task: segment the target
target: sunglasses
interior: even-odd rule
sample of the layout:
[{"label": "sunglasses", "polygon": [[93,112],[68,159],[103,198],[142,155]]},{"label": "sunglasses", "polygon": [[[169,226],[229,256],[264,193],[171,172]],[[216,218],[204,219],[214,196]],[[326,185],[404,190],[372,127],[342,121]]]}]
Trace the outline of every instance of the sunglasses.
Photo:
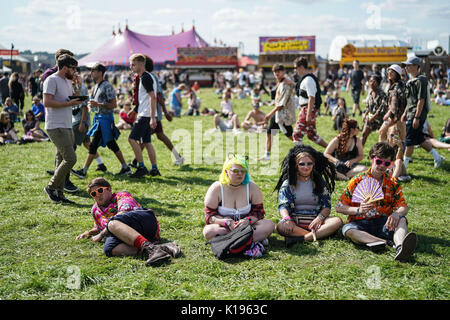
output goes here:
[{"label": "sunglasses", "polygon": [[379,158],[374,158],[376,165],[383,165],[387,167],[389,167],[391,165],[392,161],[386,161]]},{"label": "sunglasses", "polygon": [[310,167],[313,166],[313,162],[299,162],[298,165],[299,166],[301,167],[306,166]]},{"label": "sunglasses", "polygon": [[104,189],[105,188],[101,187],[95,190],[90,193],[91,197],[95,198],[97,195],[97,191],[98,193],[98,194],[102,194],[104,190]]},{"label": "sunglasses", "polygon": [[230,169],[229,171],[235,174],[239,173],[244,174],[248,171],[245,169]]}]

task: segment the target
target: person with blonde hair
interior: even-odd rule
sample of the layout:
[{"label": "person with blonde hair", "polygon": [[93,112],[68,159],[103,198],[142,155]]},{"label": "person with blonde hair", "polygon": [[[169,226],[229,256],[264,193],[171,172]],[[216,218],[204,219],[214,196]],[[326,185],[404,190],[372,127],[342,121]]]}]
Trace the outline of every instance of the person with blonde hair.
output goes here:
[{"label": "person with blonde hair", "polygon": [[218,235],[223,235],[228,233],[243,223],[248,223],[254,227],[254,242],[250,251],[245,254],[252,256],[260,256],[264,251],[264,247],[262,243],[267,239],[274,230],[274,223],[270,220],[264,219],[265,215],[263,204],[263,196],[258,186],[252,181],[250,177],[247,157],[240,155],[231,155],[224,164],[218,181],[214,182],[207,191],[204,202],[205,206],[205,219],[206,225],[203,230],[204,237],[209,240]]}]

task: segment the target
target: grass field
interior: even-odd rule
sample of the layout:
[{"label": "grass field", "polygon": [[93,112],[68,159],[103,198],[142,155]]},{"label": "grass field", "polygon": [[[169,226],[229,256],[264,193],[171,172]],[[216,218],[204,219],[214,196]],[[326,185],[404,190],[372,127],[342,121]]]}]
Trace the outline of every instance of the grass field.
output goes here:
[{"label": "grass field", "polygon": [[[71,178],[81,191],[68,196],[76,205],[57,205],[50,202],[43,190],[49,179],[45,170],[52,169],[55,149],[51,142],[0,146],[0,299],[267,299],[450,299],[449,266],[450,249],[448,192],[449,188],[450,153],[446,150],[438,150],[447,160],[440,169],[433,169],[433,158],[422,149],[416,149],[409,173],[413,178],[412,182],[401,185],[410,209],[408,214],[409,228],[418,234],[419,242],[416,252],[409,263],[395,263],[393,248],[378,254],[355,245],[343,238],[340,232],[316,245],[308,243],[286,249],[282,237],[275,233],[271,235],[268,251],[262,258],[255,260],[236,258],[225,261],[217,261],[202,237],[204,222],[203,200],[208,187],[218,179],[226,152],[224,147],[220,164],[209,164],[202,160],[202,150],[207,154],[212,145],[203,136],[203,144],[199,144],[201,133],[213,127],[212,117],[189,117],[185,116],[170,122],[163,120],[165,131],[187,158],[191,150],[191,163],[180,167],[173,166],[171,155],[161,141],[153,140],[162,177],[148,177],[138,180],[117,177],[113,174],[120,170],[119,163],[109,150],[100,148],[99,151],[109,171],[104,174],[116,191],[126,190],[132,193],[143,206],[152,208],[158,216],[162,237],[166,240],[176,240],[184,253],[182,257],[157,268],[145,267],[144,262],[134,257],[108,258],[103,254],[103,245],[87,240],[74,240],[77,235],[92,227],[93,220],[90,214],[92,200],[85,190],[89,180],[102,174],[95,171],[95,161],[90,169],[86,180]],[[278,179],[279,170],[250,161],[250,173],[263,192],[266,217],[278,223],[277,196],[273,190]],[[450,114],[449,108],[434,105],[429,119],[436,136],[440,135],[441,130]],[[331,117],[323,116],[318,119],[318,133],[328,141],[337,133],[332,128]],[[202,106],[220,109],[220,100],[211,89],[201,89]],[[245,151],[253,158],[264,153],[265,133],[262,138],[247,142]],[[127,141],[129,132],[122,132],[119,143],[127,161],[131,161],[134,155]],[[233,101],[241,122],[251,107],[250,99]],[[337,182],[336,190],[332,196],[332,215],[339,215],[345,223],[346,217],[335,213],[336,201],[345,188],[346,182]],[[293,144],[283,136],[279,136],[279,162]],[[85,148],[79,148],[77,168],[81,167],[87,155]],[[372,133],[365,147],[366,157],[371,145],[377,140],[377,133]],[[341,93],[351,107],[351,99],[346,93]],[[31,108],[30,97],[27,97],[25,110]],[[261,109],[267,113],[271,108],[266,106]],[[370,166],[366,158],[361,163]]]}]

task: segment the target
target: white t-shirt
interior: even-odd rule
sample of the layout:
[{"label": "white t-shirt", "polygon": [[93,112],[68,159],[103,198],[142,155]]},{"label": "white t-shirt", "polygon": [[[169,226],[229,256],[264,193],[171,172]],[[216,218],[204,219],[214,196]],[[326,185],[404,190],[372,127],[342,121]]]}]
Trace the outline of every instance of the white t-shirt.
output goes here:
[{"label": "white t-shirt", "polygon": [[221,111],[224,113],[231,113],[233,112],[232,103],[229,99],[228,102],[224,101],[221,102]]},{"label": "white t-shirt", "polygon": [[150,112],[151,110],[150,105],[150,101],[149,92],[154,92],[156,99],[157,91],[157,84],[152,76],[148,72],[144,72],[140,78],[139,89],[139,95],[138,93],[139,102],[138,113],[137,118],[146,117],[151,117]]},{"label": "white t-shirt", "polygon": [[[64,79],[60,77],[56,72],[47,78],[44,82],[43,87],[43,94],[52,94],[55,101],[62,102],[69,101],[69,96],[73,95],[74,91],[73,90],[72,81],[68,79]],[[45,116],[45,129],[72,128],[72,108],[71,106],[60,108],[54,108],[48,107],[44,105],[46,109]]]},{"label": "white t-shirt", "polygon": [[[300,90],[305,90],[307,93],[308,97],[315,97],[317,90],[315,82],[312,77],[308,76],[301,82],[300,86]],[[303,105],[308,103],[308,99],[307,99],[303,97],[299,96],[299,105]]]}]

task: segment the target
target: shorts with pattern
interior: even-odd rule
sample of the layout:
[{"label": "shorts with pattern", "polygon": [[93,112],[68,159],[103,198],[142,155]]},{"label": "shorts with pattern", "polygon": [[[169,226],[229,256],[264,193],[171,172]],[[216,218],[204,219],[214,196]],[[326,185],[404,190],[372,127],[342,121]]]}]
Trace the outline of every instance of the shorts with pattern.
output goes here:
[{"label": "shorts with pattern", "polygon": [[321,140],[321,138],[318,134],[316,128],[316,119],[318,115],[318,111],[315,107],[311,114],[311,122],[309,126],[306,123],[307,105],[301,108],[296,125],[294,131],[293,136],[293,140],[301,143],[305,134],[312,141],[317,142]]}]

